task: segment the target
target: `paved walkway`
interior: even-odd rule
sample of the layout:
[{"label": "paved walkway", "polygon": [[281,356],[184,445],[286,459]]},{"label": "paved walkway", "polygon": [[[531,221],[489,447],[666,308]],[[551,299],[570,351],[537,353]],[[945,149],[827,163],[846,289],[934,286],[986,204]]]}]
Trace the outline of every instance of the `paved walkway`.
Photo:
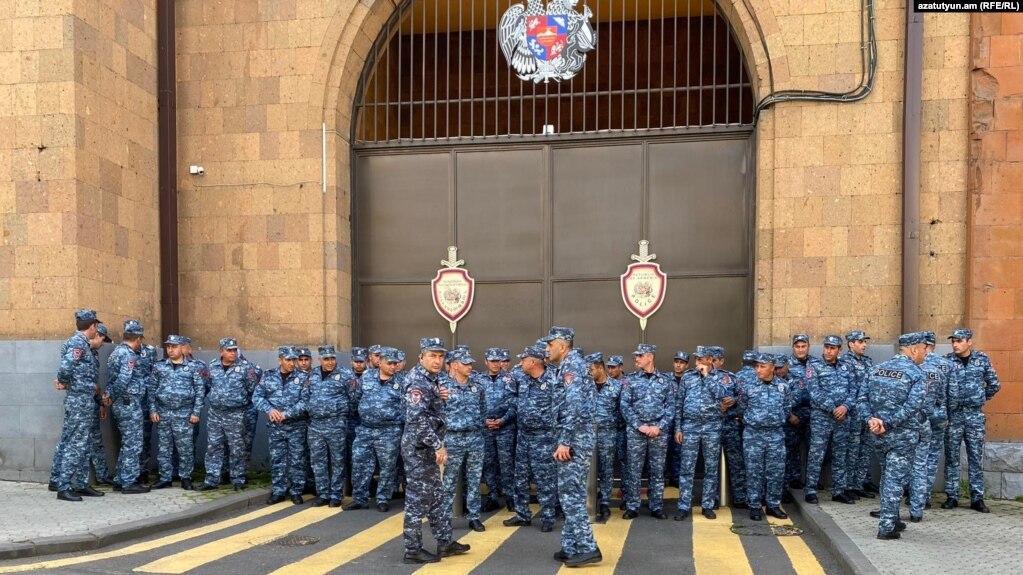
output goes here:
[{"label": "paved walkway", "polygon": [[940,510],[940,505],[945,499],[944,495],[936,495],[932,501],[932,509],[925,512],[921,523],[909,523],[907,508],[902,506],[903,519],[909,525],[899,541],[883,541],[876,539],[878,520],[869,516],[867,512],[878,508],[877,500],[865,499],[853,506],[832,502],[826,492],[821,495],[821,504],[817,506],[799,502],[809,523],[816,523],[831,539],[835,551],[844,556],[855,573],[882,573],[886,575],[957,573],[1005,574],[1018,572],[1023,566],[1023,503],[1010,500],[987,500],[991,514],[982,514],[963,507],[951,510]]},{"label": "paved walkway", "polygon": [[0,481],[0,505],[4,519],[0,524],[0,558],[93,548],[200,519],[215,513],[247,506],[252,502],[259,502],[266,497],[267,490],[251,488],[237,493],[228,487],[206,492],[184,491],[177,487],[152,491],[148,494],[124,495],[103,488],[105,497],[83,497],[83,502],[66,502],[58,500],[55,493],[48,491],[46,484]]}]

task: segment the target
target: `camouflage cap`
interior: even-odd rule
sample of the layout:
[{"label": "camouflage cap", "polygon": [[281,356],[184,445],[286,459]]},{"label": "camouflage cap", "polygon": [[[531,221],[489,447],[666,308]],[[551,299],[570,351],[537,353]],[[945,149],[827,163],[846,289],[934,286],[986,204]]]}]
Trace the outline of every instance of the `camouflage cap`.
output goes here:
[{"label": "camouflage cap", "polygon": [[181,336],[183,340],[183,345],[191,345],[192,343],[192,338],[188,336]]},{"label": "camouflage cap", "polygon": [[296,349],[296,351],[299,357],[307,357],[311,358],[312,354],[310,348],[306,347],[300,347]]},{"label": "camouflage cap", "polygon": [[765,353],[757,353],[753,355],[755,357],[754,361],[758,364],[768,364],[773,365],[775,361],[773,354]]},{"label": "camouflage cap", "polygon": [[648,353],[652,354],[656,354],[657,346],[653,344],[639,344],[633,354],[635,356],[643,355]]},{"label": "camouflage cap", "polygon": [[184,345],[186,342],[186,337],[179,335],[169,335],[163,344],[174,345]]},{"label": "camouflage cap", "polygon": [[964,328],[956,328],[948,338],[949,339],[972,339],[973,335],[972,329]]},{"label": "camouflage cap", "polygon": [[503,350],[499,348],[489,348],[485,350],[484,356],[486,361],[501,361]]},{"label": "camouflage cap", "polygon": [[351,357],[352,361],[363,362],[367,361],[367,352],[366,348],[362,347],[351,347]]},{"label": "camouflage cap", "polygon": [[810,339],[808,334],[803,333],[799,333],[792,336],[792,345],[801,342],[809,343]]},{"label": "camouflage cap", "polygon": [[446,352],[444,341],[440,338],[422,338],[420,341],[420,347],[421,351],[437,351]]},{"label": "camouflage cap", "polygon": [[836,335],[827,335],[823,341],[823,345],[829,346],[840,347],[842,346],[842,341],[840,337]]},{"label": "camouflage cap", "polygon": [[140,336],[144,334],[144,329],[141,323],[137,320],[133,319],[129,319],[124,322],[123,327],[123,331],[124,335]]},{"label": "camouflage cap", "polygon": [[687,363],[690,361],[690,356],[687,352],[679,350],[675,353],[673,359],[679,361],[683,361]]},{"label": "camouflage cap", "polygon": [[757,359],[757,352],[750,350],[743,351],[742,360],[744,363],[755,362]]},{"label": "camouflage cap", "polygon": [[465,349],[456,349],[449,353],[451,357],[450,362],[456,362],[468,365],[475,363],[474,359],[469,351]]},{"label": "camouflage cap", "polygon": [[871,339],[866,333],[860,330],[855,330],[848,332],[845,336],[846,341],[856,341],[867,340]]},{"label": "camouflage cap", "polygon": [[318,354],[321,359],[325,359],[336,358],[337,356],[335,348],[333,345],[323,345],[318,347]]},{"label": "camouflage cap", "polygon": [[76,323],[77,322],[91,321],[93,323],[100,323],[100,322],[95,311],[90,309],[79,309],[75,314]]},{"label": "camouflage cap", "polygon": [[389,363],[398,363],[402,360],[398,357],[399,351],[395,348],[389,347],[384,349],[381,353],[381,357],[382,361]]},{"label": "camouflage cap", "polygon": [[529,358],[533,358],[542,361],[546,358],[546,350],[535,347],[526,347],[521,355],[521,359]]},{"label": "camouflage cap", "polygon": [[298,359],[298,355],[297,350],[292,346],[286,345],[278,347],[278,357],[285,359]]},{"label": "camouflage cap", "polygon": [[775,368],[779,368],[783,367],[787,364],[789,357],[787,354],[776,354],[774,357],[774,362]]},{"label": "camouflage cap", "polygon": [[936,345],[936,333],[933,331],[923,331],[925,343],[929,345]]},{"label": "camouflage cap", "polygon": [[584,357],[584,361],[588,364],[601,363],[602,365],[604,361],[603,359],[603,355],[600,351],[595,353],[592,353]]},{"label": "camouflage cap", "polygon": [[377,355],[381,354],[384,350],[384,346],[377,344],[372,344],[368,349],[368,354],[373,355]]},{"label": "camouflage cap", "polygon": [[606,363],[607,367],[617,367],[623,365],[623,357],[619,355],[611,355]]},{"label": "camouflage cap", "polygon": [[102,323],[97,324],[97,332],[102,338],[105,343],[111,343],[112,341],[110,337],[109,338],[109,333],[107,327]]},{"label": "camouflage cap", "polygon": [[573,328],[554,326],[551,327],[548,335],[541,339],[545,343],[558,339],[564,340],[571,343],[574,339],[575,332]]},{"label": "camouflage cap", "polygon": [[722,358],[724,357],[725,349],[720,346],[709,346],[708,348],[712,357],[716,359]]},{"label": "camouflage cap", "polygon": [[899,336],[899,346],[904,347],[924,343],[924,336],[922,332],[911,332]]},{"label": "camouflage cap", "polygon": [[230,350],[234,350],[238,349],[238,344],[235,338],[224,337],[219,342],[219,347],[223,349]]}]

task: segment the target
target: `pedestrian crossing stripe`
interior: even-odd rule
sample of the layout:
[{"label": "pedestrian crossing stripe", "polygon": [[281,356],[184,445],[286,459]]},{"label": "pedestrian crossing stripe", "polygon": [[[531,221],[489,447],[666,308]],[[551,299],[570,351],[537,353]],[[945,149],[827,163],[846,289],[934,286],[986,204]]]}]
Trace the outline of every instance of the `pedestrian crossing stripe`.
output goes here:
[{"label": "pedestrian crossing stripe", "polygon": [[467,575],[489,558],[505,541],[518,531],[519,527],[508,527],[501,525],[504,520],[515,516],[511,513],[504,512],[495,514],[484,522],[487,531],[481,532],[470,532],[457,540],[471,546],[471,553],[444,558],[442,562],[429,564],[416,571],[416,575]]},{"label": "pedestrian crossing stripe", "polygon": [[383,545],[402,533],[403,529],[404,513],[398,513],[324,550],[313,554],[301,560],[282,567],[269,575],[323,575],[368,553]]},{"label": "pedestrian crossing stripe", "polygon": [[178,553],[170,555],[134,569],[135,572],[170,574],[179,575],[206,564],[268,542],[333,516],[341,512],[340,508],[316,507],[310,508],[255,528]]},{"label": "pedestrian crossing stripe", "polygon": [[[603,558],[600,563],[588,565],[585,570],[586,575],[613,575],[619,561],[622,555],[626,539],[634,521],[622,519],[620,515],[616,515],[603,524],[593,523],[592,527],[597,544]],[[565,575],[569,573],[579,573],[578,569],[570,568],[563,565],[559,571],[559,575]]]},{"label": "pedestrian crossing stripe", "polygon": [[[799,575],[825,575],[824,570],[810,548],[802,537],[783,536],[776,538],[788,556],[794,571]],[[774,525],[794,525],[790,518],[771,523]]]},{"label": "pedestrian crossing stripe", "polygon": [[697,513],[692,514],[693,527],[692,532],[694,565],[696,573],[712,573],[716,575],[754,575],[749,560],[745,553],[738,557],[736,551],[743,549],[741,538],[731,530],[732,524],[732,516],[730,508],[722,507],[717,513],[717,519],[710,520]]},{"label": "pedestrian crossing stripe", "polygon": [[285,507],[263,507],[254,511],[205,526],[158,538],[111,551],[69,558],[50,560],[35,563],[11,566],[0,566],[0,574],[17,573],[36,570],[61,568],[91,562],[121,557],[146,552],[220,531],[282,511]]}]

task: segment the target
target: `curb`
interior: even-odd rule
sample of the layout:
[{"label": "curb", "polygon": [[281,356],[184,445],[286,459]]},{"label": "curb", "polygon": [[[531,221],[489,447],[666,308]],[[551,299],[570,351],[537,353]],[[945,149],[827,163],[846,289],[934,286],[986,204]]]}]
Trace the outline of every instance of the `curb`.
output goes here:
[{"label": "curb", "polygon": [[801,490],[793,490],[794,501],[787,507],[796,509],[799,515],[804,521],[805,527],[815,535],[843,567],[847,573],[854,575],[880,575],[880,571],[870,561],[860,549],[834,521],[830,516],[820,510],[818,506],[801,501]]},{"label": "curb", "polygon": [[107,526],[80,533],[40,538],[25,542],[7,543],[0,543],[0,560],[93,550],[126,541],[181,527],[189,526],[199,521],[240,509],[244,509],[261,502],[270,493],[269,489],[247,489],[245,493],[233,494],[214,501],[197,505],[189,509],[157,517],[147,518],[116,525]]}]

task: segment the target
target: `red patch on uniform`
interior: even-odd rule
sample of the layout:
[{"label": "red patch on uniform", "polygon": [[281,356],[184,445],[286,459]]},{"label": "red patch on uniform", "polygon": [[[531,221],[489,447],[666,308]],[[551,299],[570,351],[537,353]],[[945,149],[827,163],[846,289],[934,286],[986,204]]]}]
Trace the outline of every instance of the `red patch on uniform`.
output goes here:
[{"label": "red patch on uniform", "polygon": [[81,348],[73,348],[72,353],[73,359],[77,361],[81,359],[83,352]]},{"label": "red patch on uniform", "polygon": [[349,381],[349,384],[348,384],[351,389],[355,389],[357,385],[357,380],[353,379]]},{"label": "red patch on uniform", "polygon": [[813,368],[809,367],[807,367],[805,373],[806,377],[812,377],[814,376],[814,372]]},{"label": "red patch on uniform", "polygon": [[409,399],[410,403],[416,405],[420,404],[423,398],[423,393],[419,390],[413,389],[408,391]]},{"label": "red patch on uniform", "polygon": [[130,369],[134,369],[136,364],[135,360],[131,359],[130,358],[127,362],[128,368]]},{"label": "red patch on uniform", "polygon": [[572,373],[567,373],[564,377],[564,381],[566,385],[567,385],[571,384],[574,380],[574,374]]}]

